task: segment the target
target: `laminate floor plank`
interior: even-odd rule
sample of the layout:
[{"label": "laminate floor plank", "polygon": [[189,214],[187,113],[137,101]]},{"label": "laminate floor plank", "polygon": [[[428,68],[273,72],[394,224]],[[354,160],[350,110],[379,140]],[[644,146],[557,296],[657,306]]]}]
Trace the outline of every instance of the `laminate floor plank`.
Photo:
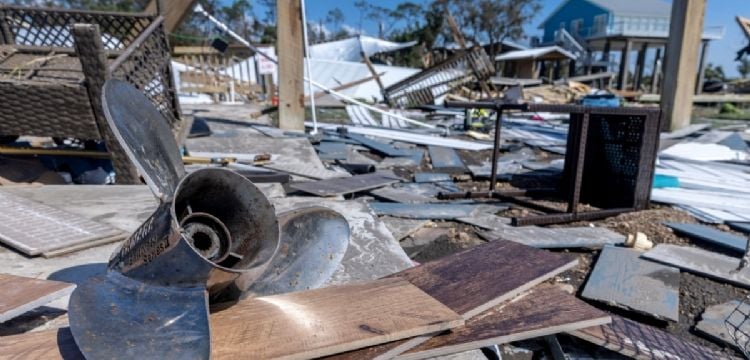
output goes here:
[{"label": "laminate floor plank", "polygon": [[0,286],[3,290],[0,296],[0,323],[6,321],[71,293],[76,286],[73,284],[56,281],[23,277],[5,274],[0,274]]},{"label": "laminate floor plank", "polygon": [[600,325],[608,324],[612,320],[608,314],[593,307],[552,285],[542,284],[519,296],[482,313],[468,320],[464,326],[453,329],[449,332],[433,337],[420,345],[396,357],[401,360],[415,360],[456,353],[498,344],[502,344]]}]

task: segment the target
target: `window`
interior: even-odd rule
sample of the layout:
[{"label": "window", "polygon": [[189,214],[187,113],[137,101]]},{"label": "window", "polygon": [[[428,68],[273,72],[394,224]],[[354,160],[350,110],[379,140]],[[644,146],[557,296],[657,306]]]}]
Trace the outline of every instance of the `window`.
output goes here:
[{"label": "window", "polygon": [[576,19],[572,21],[571,22],[571,33],[574,35],[579,35],[581,29],[583,24],[583,19]]},{"label": "window", "polygon": [[601,15],[596,15],[594,18],[594,26],[593,33],[596,35],[604,35],[606,30],[607,14],[599,14]]}]

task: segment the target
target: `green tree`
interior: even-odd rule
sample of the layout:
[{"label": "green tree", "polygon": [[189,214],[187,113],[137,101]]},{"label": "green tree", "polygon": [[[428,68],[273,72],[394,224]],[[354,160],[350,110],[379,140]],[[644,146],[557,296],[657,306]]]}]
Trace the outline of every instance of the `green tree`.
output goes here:
[{"label": "green tree", "polygon": [[726,81],[726,77],[723,69],[721,65],[717,66],[709,62],[706,67],[704,75],[705,75],[706,80]]}]

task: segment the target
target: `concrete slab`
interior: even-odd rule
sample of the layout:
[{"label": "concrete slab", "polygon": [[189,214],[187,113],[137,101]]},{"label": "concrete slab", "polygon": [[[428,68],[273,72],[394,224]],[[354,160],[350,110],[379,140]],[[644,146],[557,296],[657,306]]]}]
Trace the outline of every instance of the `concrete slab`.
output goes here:
[{"label": "concrete slab", "polygon": [[679,321],[679,270],[676,268],[640,259],[641,251],[611,246],[605,246],[602,250],[582,293],[583,298],[600,301],[608,304],[627,309],[658,318]]},{"label": "concrete slab", "polygon": [[[503,224],[501,220],[494,224],[495,228],[488,231],[479,232],[478,235],[485,239],[490,241],[500,239],[508,240],[539,248],[582,248],[597,249],[607,245],[621,244],[626,240],[625,236],[605,228],[599,227],[546,228],[534,226],[525,226],[519,227]],[[483,223],[489,227],[490,223]]]},{"label": "concrete slab", "polygon": [[741,287],[750,288],[750,268],[745,268],[738,270],[741,259],[708,251],[693,247],[689,247],[666,244],[660,244],[653,249],[641,255],[643,258],[677,267],[683,270],[724,282],[734,284]]},{"label": "concrete slab", "polygon": [[[737,348],[737,345],[733,339],[728,329],[726,322],[739,325],[743,323],[746,317],[741,314],[750,314],[750,304],[743,303],[740,307],[741,302],[736,300],[725,303],[707,307],[701,316],[701,319],[694,328],[700,333],[705,335],[711,339],[731,346]],[[744,326],[740,326],[739,330],[746,334],[750,334],[750,323],[745,323]],[[749,340],[745,337],[744,339],[740,338],[741,343]],[[734,311],[740,305],[739,312]],[[735,333],[741,336],[740,332]]]},{"label": "concrete slab", "polygon": [[461,204],[408,204],[394,203],[372,202],[368,204],[377,215],[387,215],[401,218],[442,220],[453,219],[472,216],[476,212],[497,212],[508,208],[507,206],[493,205]]}]

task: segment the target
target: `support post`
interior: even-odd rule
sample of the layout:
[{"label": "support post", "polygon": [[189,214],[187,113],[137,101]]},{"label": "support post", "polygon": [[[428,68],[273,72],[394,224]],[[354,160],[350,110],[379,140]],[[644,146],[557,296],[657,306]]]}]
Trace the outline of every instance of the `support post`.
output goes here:
[{"label": "support post", "polygon": [[659,81],[662,65],[661,67],[662,57],[662,48],[657,48],[655,55],[654,60],[651,77],[651,85],[650,92],[656,94],[654,93],[658,93],[659,85]]},{"label": "support post", "polygon": [[630,40],[626,40],[625,46],[623,48],[621,52],[620,66],[618,80],[618,90],[625,90],[627,86],[628,80],[628,74],[629,66],[630,54],[632,50],[632,43]]},{"label": "support post", "polygon": [[[164,16],[164,20],[165,32],[170,33],[175,31],[192,9],[197,0],[150,0],[146,7],[145,12],[152,14],[159,14]],[[161,5],[160,2],[164,2]]]},{"label": "support post", "polygon": [[638,53],[637,61],[636,66],[637,70],[634,81],[634,90],[638,91],[640,88],[643,81],[646,54],[648,49],[648,43],[643,43]]},{"label": "support post", "polygon": [[141,184],[138,173],[125,152],[111,130],[104,115],[102,100],[102,88],[105,82],[110,76],[107,66],[107,61],[100,31],[98,25],[86,24],[74,24],[73,29],[74,45],[81,64],[82,71],[84,75],[87,92],[99,133],[104,142],[111,157],[112,165],[115,171],[117,184]]},{"label": "support post", "polygon": [[668,124],[669,130],[674,131],[689,125],[692,112],[692,105],[696,79],[695,73],[698,63],[698,50],[702,34],[706,0],[673,0],[670,26],[670,31],[666,51],[666,61],[664,81],[661,98],[661,104],[663,119],[663,124]]},{"label": "support post", "polygon": [[302,100],[304,95],[303,88],[303,39],[301,17],[301,5],[299,0],[277,0],[277,35],[278,57],[279,64],[278,69],[279,87],[279,128],[287,130],[304,130],[304,110]]},{"label": "support post", "polygon": [[705,80],[705,71],[708,51],[709,49],[709,40],[704,40],[703,43],[700,56],[698,75],[695,92],[696,95],[701,94]]}]

